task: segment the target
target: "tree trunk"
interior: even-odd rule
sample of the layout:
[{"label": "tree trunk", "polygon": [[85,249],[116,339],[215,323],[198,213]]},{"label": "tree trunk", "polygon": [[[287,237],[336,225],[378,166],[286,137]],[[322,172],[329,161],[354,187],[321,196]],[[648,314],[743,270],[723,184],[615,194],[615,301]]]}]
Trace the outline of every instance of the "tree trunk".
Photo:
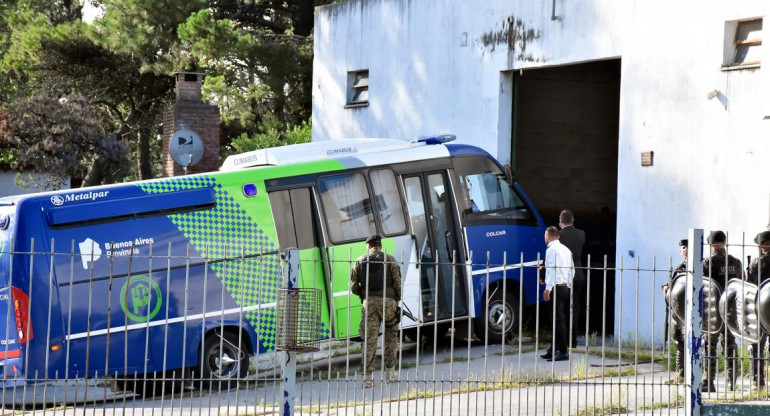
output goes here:
[{"label": "tree trunk", "polygon": [[150,152],[150,140],[151,130],[145,121],[140,126],[137,133],[137,151],[136,155],[137,165],[137,170],[140,180],[153,179]]},{"label": "tree trunk", "polygon": [[95,158],[90,167],[86,175],[81,184],[81,187],[86,187],[100,185],[106,175],[107,167],[107,162],[105,156],[100,155]]}]

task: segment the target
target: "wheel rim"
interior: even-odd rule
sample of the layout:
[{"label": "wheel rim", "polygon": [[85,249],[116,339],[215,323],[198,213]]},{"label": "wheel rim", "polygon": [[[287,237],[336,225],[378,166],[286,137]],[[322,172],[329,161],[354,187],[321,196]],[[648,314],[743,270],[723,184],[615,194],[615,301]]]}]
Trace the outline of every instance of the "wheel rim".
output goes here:
[{"label": "wheel rim", "polygon": [[505,304],[501,301],[496,301],[491,303],[489,309],[488,320],[489,330],[498,333],[502,334],[504,331],[508,333],[510,332],[514,319],[513,311],[509,304]]},{"label": "wheel rim", "polygon": [[218,343],[212,348],[209,351],[207,358],[207,363],[212,378],[225,379],[234,378],[238,371],[238,350],[226,340],[223,340],[222,345]]}]

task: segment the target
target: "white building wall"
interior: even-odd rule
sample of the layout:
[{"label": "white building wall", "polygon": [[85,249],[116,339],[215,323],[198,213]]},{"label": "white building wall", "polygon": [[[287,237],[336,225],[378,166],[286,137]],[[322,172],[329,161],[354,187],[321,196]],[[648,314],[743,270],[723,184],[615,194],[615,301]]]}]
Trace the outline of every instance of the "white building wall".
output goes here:
[{"label": "white building wall", "polygon": [[[316,9],[313,97],[313,140],[324,140],[348,137],[391,137],[409,139],[418,134],[453,132],[461,142],[479,145],[506,162],[510,154],[510,71],[621,57],[621,85],[618,170],[617,265],[646,268],[678,263],[676,242],[692,227],[727,230],[731,242],[745,238],[748,243],[767,225],[770,202],[770,76],[770,61],[770,2],[759,0],[735,2],[712,0],[671,2],[662,0],[646,1],[588,0],[577,2],[557,0],[554,15],[551,1],[353,0]],[[762,52],[763,67],[755,70],[722,71],[726,20],[765,17]],[[639,332],[644,338],[651,335],[650,305],[663,312],[659,286],[667,280],[665,273],[639,273]],[[347,71],[370,69],[369,107],[345,110]],[[622,295],[622,335],[633,329],[627,324],[637,320],[637,272],[623,273],[623,291],[616,290],[616,312]],[[640,167],[640,152],[654,151],[654,166]],[[733,251],[736,256],[757,255],[754,249]],[[656,339],[662,335],[662,319],[656,317]],[[720,94],[711,100],[706,95],[716,89]]]}]

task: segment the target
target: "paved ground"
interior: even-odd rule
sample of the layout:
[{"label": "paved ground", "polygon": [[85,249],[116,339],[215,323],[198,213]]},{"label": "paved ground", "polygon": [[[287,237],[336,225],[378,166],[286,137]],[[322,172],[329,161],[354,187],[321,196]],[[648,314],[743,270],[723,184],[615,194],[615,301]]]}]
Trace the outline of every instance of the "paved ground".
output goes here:
[{"label": "paved ground", "polygon": [[[406,345],[402,357],[403,368],[398,382],[383,383],[375,372],[375,388],[364,389],[359,375],[360,353],[329,359],[330,352],[317,353],[315,357],[327,359],[303,363],[296,397],[297,414],[348,415],[492,415],[568,415],[620,413],[643,414],[684,414],[683,403],[684,387],[663,384],[671,375],[663,366],[646,363],[634,363],[575,351],[568,362],[545,362],[531,346],[522,348],[522,352],[509,346],[504,355],[500,345],[496,347],[472,344],[470,350],[462,343],[451,350],[448,340],[439,344],[437,353],[419,351],[420,366],[415,365],[419,353],[414,345]],[[256,365],[260,370],[260,380],[218,393],[214,390],[186,389],[184,393],[146,400],[129,396],[116,397],[105,386],[94,386],[102,395],[90,394],[99,401],[75,407],[27,409],[31,414],[72,415],[167,415],[274,414],[279,412],[282,391],[279,379],[270,379],[273,357],[263,356]],[[724,385],[719,383],[720,393],[705,397],[725,399]],[[730,399],[742,398],[743,394],[730,393]],[[744,378],[743,393],[748,394],[748,382]],[[112,399],[104,400],[105,393]]]}]

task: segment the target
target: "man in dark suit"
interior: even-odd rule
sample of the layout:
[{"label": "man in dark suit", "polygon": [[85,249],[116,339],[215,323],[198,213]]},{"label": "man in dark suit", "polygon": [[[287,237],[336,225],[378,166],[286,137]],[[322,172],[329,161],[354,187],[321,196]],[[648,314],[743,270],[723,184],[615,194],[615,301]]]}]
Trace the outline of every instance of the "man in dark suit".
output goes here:
[{"label": "man in dark suit", "polygon": [[571,346],[575,347],[577,343],[577,338],[579,334],[584,336],[585,326],[587,319],[585,308],[586,302],[586,295],[585,290],[586,278],[582,263],[582,252],[585,241],[585,232],[579,229],[574,226],[574,215],[570,210],[564,209],[559,216],[559,225],[561,229],[559,235],[559,239],[572,253],[575,272],[572,285],[573,301],[572,333]]}]

